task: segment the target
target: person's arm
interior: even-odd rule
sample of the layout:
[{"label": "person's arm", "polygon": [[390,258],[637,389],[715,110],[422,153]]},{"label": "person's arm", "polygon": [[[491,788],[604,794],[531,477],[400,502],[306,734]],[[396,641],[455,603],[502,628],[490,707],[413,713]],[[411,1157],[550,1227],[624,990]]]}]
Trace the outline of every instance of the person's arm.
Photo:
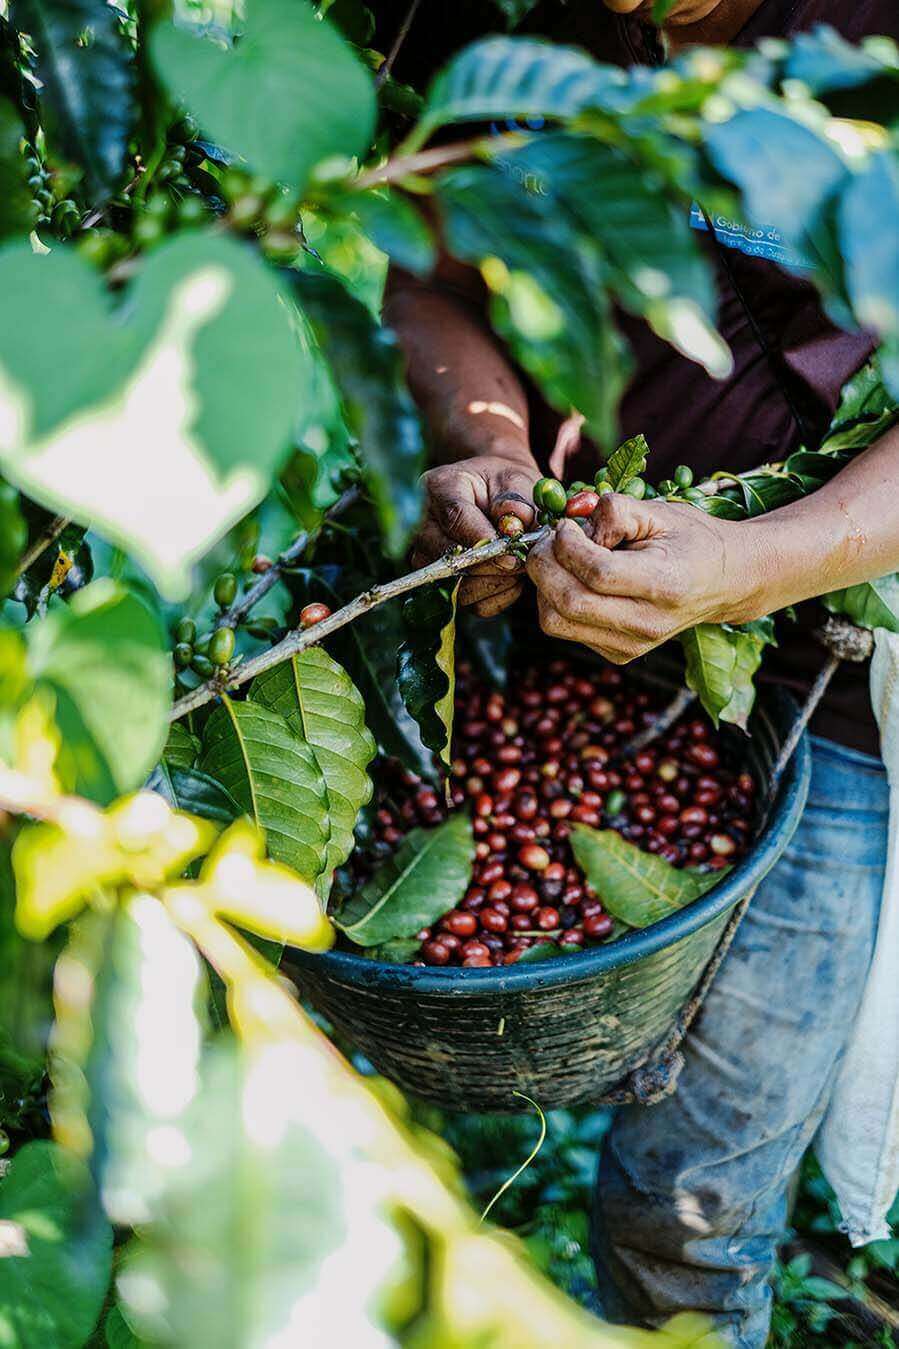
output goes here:
[{"label": "person's arm", "polygon": [[876,578],[899,569],[899,428],[895,428],[809,497],[743,523],[717,519],[692,506],[638,501],[615,493],[604,496],[585,533],[572,522],[563,521],[552,536],[534,547],[528,561],[528,572],[536,586],[542,627],[551,635],[583,643],[617,663],[627,662],[700,622],[743,623],[819,595]]},{"label": "person's arm", "polygon": [[[528,528],[533,523],[532,488],[540,472],[530,448],[527,399],[521,382],[483,318],[483,299],[477,274],[445,258],[432,281],[420,282],[403,273],[391,273],[384,308],[385,319],[396,333],[405,355],[409,385],[433,434],[439,465],[424,473],[425,517],[412,560],[422,566],[455,545],[469,546],[494,535],[496,521],[504,514],[516,514]],[[522,588],[519,563],[509,556],[468,573],[460,589],[460,599],[484,616],[495,615],[515,600]]]}]

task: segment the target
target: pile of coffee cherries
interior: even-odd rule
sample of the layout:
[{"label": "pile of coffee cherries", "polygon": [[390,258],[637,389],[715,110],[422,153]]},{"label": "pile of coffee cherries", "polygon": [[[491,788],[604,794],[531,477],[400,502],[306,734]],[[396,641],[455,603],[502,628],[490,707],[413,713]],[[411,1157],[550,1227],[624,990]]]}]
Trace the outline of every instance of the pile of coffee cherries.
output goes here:
[{"label": "pile of coffee cherries", "polygon": [[480,683],[467,663],[457,666],[455,733],[448,806],[435,789],[403,771],[381,784],[376,812],[375,849],[380,853],[394,849],[412,827],[441,824],[450,809],[472,812],[476,859],[470,886],[457,907],[417,935],[422,943],[415,963],[437,966],[485,967],[513,964],[535,945],[553,943],[569,951],[609,939],[616,925],[574,861],[569,840],[572,823],[616,830],[626,839],[677,867],[720,870],[737,860],[749,844],[755,808],[756,783],[750,774],[727,767],[710,721],[690,714],[641,751],[626,752],[636,734],[652,723],[667,699],[630,684],[617,667],[578,668],[563,659],[527,670],[504,693]]}]

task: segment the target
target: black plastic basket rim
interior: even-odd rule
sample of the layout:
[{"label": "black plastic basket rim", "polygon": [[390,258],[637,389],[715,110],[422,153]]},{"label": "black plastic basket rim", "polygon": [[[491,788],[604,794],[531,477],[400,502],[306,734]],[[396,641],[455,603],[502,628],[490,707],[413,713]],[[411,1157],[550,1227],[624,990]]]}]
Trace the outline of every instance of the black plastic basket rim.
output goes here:
[{"label": "black plastic basket rim", "polygon": [[[369,988],[385,987],[453,997],[503,995],[511,991],[524,992],[589,981],[600,974],[638,962],[696,932],[732,908],[758,886],[781,855],[783,836],[792,837],[805,805],[811,773],[811,753],[808,734],[805,730],[785,771],[769,817],[751,852],[714,888],[686,907],[645,929],[631,931],[614,942],[590,950],[523,965],[512,965],[501,972],[495,968],[427,967],[383,962],[339,950],[316,955],[288,947],[292,965],[314,967],[342,982]],[[799,715],[794,698],[778,689],[779,700]],[[771,724],[766,709],[761,705],[755,714]]]}]

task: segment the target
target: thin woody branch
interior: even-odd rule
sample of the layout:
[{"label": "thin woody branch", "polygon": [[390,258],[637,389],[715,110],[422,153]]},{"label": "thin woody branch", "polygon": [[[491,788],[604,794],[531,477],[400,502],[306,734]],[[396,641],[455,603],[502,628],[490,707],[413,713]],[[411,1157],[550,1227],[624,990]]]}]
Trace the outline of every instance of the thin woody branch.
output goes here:
[{"label": "thin woody branch", "polygon": [[294,630],[275,646],[245,662],[219,679],[212,679],[178,700],[171,709],[170,720],[175,721],[207,703],[225,691],[239,687],[260,674],[311,647],[378,606],[423,586],[460,575],[469,568],[515,552],[521,545],[531,546],[547,533],[548,527],[515,538],[500,538],[467,550],[448,554],[425,567],[385,583],[373,586],[312,627]]}]

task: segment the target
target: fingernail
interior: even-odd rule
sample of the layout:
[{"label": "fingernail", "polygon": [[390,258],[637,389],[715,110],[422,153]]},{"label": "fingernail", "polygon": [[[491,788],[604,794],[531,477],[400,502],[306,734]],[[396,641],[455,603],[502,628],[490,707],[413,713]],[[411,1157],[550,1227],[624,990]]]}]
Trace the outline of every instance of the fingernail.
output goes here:
[{"label": "fingernail", "polygon": [[498,569],[509,572],[517,571],[521,565],[520,561],[514,554],[505,554],[496,559],[496,565]]}]

